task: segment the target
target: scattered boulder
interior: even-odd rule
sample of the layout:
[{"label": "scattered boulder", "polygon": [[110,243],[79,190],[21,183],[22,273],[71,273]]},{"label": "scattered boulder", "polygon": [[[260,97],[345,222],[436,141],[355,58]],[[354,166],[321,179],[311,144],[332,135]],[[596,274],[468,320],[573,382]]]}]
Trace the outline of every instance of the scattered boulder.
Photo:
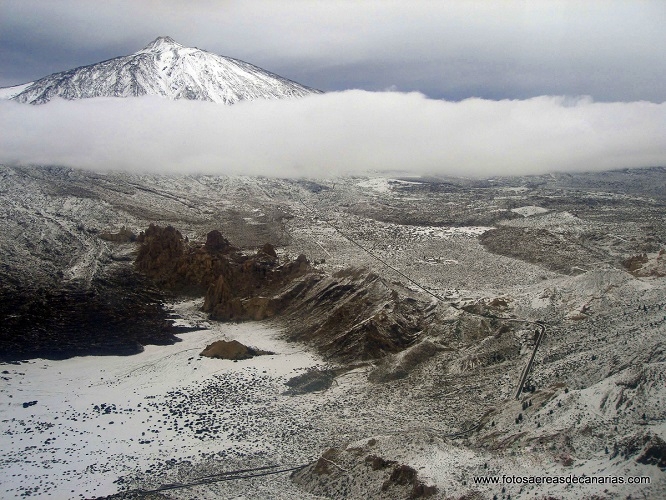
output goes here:
[{"label": "scattered boulder", "polygon": [[270,354],[274,354],[267,351],[264,351],[249,347],[235,340],[228,341],[220,340],[209,345],[199,354],[202,356],[219,359],[239,360],[248,359],[259,355]]}]

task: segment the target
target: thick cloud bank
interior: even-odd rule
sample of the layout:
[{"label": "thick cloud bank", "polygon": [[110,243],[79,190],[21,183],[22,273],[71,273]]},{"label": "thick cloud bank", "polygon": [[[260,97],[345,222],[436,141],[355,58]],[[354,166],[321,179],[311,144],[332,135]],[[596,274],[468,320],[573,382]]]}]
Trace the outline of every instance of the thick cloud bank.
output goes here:
[{"label": "thick cloud bank", "polygon": [[53,164],[100,170],[121,170],[162,173],[194,173],[316,177],[390,170],[420,174],[487,176],[666,165],[666,103],[596,103],[584,98],[540,97],[527,100],[494,101],[478,99],[451,102],[429,99],[418,93],[374,93],[357,90],[313,96],[295,100],[245,102],[231,106],[189,101],[169,101],[158,98],[59,100],[39,107],[0,101],[0,162],[7,164]]}]

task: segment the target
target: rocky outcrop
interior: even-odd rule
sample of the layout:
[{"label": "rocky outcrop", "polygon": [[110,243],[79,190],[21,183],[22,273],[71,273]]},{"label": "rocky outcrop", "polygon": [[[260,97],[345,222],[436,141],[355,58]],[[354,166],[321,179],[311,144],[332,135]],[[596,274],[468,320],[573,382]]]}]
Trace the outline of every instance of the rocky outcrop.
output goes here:
[{"label": "rocky outcrop", "polygon": [[136,262],[136,268],[156,281],[159,285],[177,293],[205,295],[203,309],[214,320],[229,321],[261,320],[278,316],[292,340],[310,342],[328,357],[347,361],[368,360],[399,352],[414,344],[428,324],[427,319],[435,307],[413,292],[396,284],[388,284],[377,275],[361,269],[347,269],[330,276],[314,271],[304,254],[293,260],[280,259],[273,246],[268,243],[254,254],[248,255],[235,248],[217,231],[210,231],[204,244],[189,242],[173,227],[162,228],[152,225],[137,238],[141,243]]},{"label": "rocky outcrop", "polygon": [[238,360],[249,359],[259,355],[272,354],[272,353],[246,346],[236,340],[227,341],[221,340],[208,345],[200,354],[201,356],[219,359]]},{"label": "rocky outcrop", "polygon": [[424,482],[413,467],[382,457],[373,448],[377,440],[371,439],[362,446],[351,446],[345,449],[330,448],[314,463],[292,474],[292,480],[310,493],[330,498],[358,499],[363,498],[406,499],[427,498],[436,495],[439,491],[437,486]]},{"label": "rocky outcrop", "polygon": [[150,277],[160,286],[170,291],[181,294],[194,295],[199,295],[203,294],[216,276],[225,273],[228,266],[228,259],[224,255],[236,250],[227,243],[218,231],[210,232],[205,245],[193,245],[186,241],[178,230],[170,226],[163,228],[152,224],[145,232],[140,233],[137,241],[141,243],[135,265],[137,270]]},{"label": "rocky outcrop", "polygon": [[649,254],[645,253],[627,258],[622,263],[625,269],[633,275],[637,277],[662,277],[666,276],[666,250],[662,249],[656,254]]},{"label": "rocky outcrop", "polygon": [[293,262],[280,263],[277,257],[265,252],[267,245],[254,256],[229,261],[229,265],[215,279],[205,294],[203,310],[209,313],[212,319],[226,321],[259,320],[272,317],[282,311],[289,303],[290,296],[280,296],[281,289],[310,270],[309,262],[305,256],[301,255]]},{"label": "rocky outcrop", "polygon": [[415,343],[431,322],[428,317],[434,313],[435,305],[426,302],[416,294],[397,284],[388,284],[377,275],[361,269],[347,269],[330,276],[311,274],[293,282],[277,299],[284,302],[284,309],[281,317],[292,340],[304,341],[315,345],[325,356],[349,362],[374,359],[401,351]]},{"label": "rocky outcrop", "polygon": [[267,244],[254,255],[246,255],[233,246],[216,230],[209,232],[204,245],[185,240],[180,232],[171,226],[164,228],[152,225],[140,234],[138,240],[141,244],[136,261],[136,269],[152,278],[159,285],[169,290],[180,294],[205,296],[203,310],[209,313],[212,319],[226,321],[258,320],[271,317],[280,311],[283,302],[269,299],[268,295],[276,292],[284,285],[311,269],[305,256],[301,255],[294,261],[281,262],[271,244]]}]

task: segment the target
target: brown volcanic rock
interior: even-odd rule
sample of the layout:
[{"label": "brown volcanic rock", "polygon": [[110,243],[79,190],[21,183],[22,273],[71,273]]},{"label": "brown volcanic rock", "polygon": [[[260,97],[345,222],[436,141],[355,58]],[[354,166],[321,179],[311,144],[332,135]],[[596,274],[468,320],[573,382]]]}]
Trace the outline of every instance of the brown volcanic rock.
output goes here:
[{"label": "brown volcanic rock", "polygon": [[408,465],[378,455],[376,449],[372,449],[374,440],[370,440],[367,445],[344,449],[330,448],[324,452],[318,461],[292,473],[291,478],[295,483],[312,494],[328,498],[356,498],[411,499],[433,497],[439,493],[437,486],[424,483],[416,469]]},{"label": "brown volcanic rock", "polygon": [[326,355],[348,361],[376,359],[392,353],[397,353],[414,344],[428,323],[427,318],[432,311],[429,303],[413,298],[414,294],[398,285],[389,285],[373,273],[357,269],[349,269],[330,277],[309,274],[293,282],[280,298],[284,299],[284,310],[282,315],[289,326],[290,337],[295,340],[301,340],[313,343]]},{"label": "brown volcanic rock", "polygon": [[286,304],[285,300],[279,297],[275,297],[283,287],[310,270],[310,266],[305,256],[301,255],[295,261],[284,264],[280,264],[277,258],[268,254],[266,246],[256,254],[232,265],[227,273],[219,275],[206,292],[203,310],[210,313],[212,319],[221,320],[258,320],[272,317],[282,310]]},{"label": "brown volcanic rock", "polygon": [[623,266],[633,275],[637,277],[662,277],[666,276],[666,250],[662,249],[657,254],[643,254],[630,257],[622,262]]},{"label": "brown volcanic rock", "polygon": [[239,360],[252,358],[257,354],[256,351],[235,340],[228,341],[220,340],[209,345],[199,354],[202,356],[213,358],[235,360]]},{"label": "brown volcanic rock", "polygon": [[267,243],[262,247],[261,252],[271,257],[276,258],[277,258],[277,254],[274,247],[269,243]]},{"label": "brown volcanic rock", "polygon": [[205,249],[210,253],[227,252],[233,249],[233,248],[229,241],[217,230],[212,230],[207,235],[207,239],[205,245]]},{"label": "brown volcanic rock", "polygon": [[176,292],[205,294],[203,309],[213,320],[230,321],[259,320],[279,316],[287,326],[291,339],[311,342],[327,356],[348,361],[373,359],[401,351],[414,344],[426,326],[432,306],[416,294],[398,285],[389,285],[378,276],[361,269],[350,269],[328,276],[313,272],[308,260],[303,254],[293,261],[281,262],[272,246],[267,244],[255,254],[249,256],[236,251],[218,231],[210,232],[204,245],[184,241],[181,234],[172,227],[162,228],[152,225],[138,238],[142,243],[136,263],[137,268],[168,289]]},{"label": "brown volcanic rock", "polygon": [[185,241],[180,232],[170,226],[164,228],[152,225],[137,239],[141,244],[136,261],[136,268],[164,288],[177,293],[199,295],[205,295],[203,310],[211,314],[211,318],[218,320],[239,320],[262,319],[275,315],[280,308],[280,301],[275,301],[267,298],[293,279],[310,271],[310,264],[303,254],[294,261],[281,264],[273,246],[268,243],[253,256],[246,256],[237,251],[218,230],[209,231],[205,245],[196,244]]},{"label": "brown volcanic rock", "polygon": [[181,233],[171,226],[164,228],[151,224],[147,230],[141,233],[137,239],[141,244],[136,261],[136,269],[152,278],[159,284],[171,289],[175,287],[179,277],[179,272],[185,252],[185,245]]}]

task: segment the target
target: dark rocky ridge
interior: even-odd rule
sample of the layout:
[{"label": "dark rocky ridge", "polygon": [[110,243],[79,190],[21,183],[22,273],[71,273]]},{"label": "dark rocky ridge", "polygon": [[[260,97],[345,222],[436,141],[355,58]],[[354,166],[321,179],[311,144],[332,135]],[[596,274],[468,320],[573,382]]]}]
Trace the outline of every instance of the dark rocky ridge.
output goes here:
[{"label": "dark rocky ridge", "polygon": [[129,355],[141,352],[145,344],[167,345],[178,341],[174,334],[178,331],[169,320],[167,311],[163,307],[164,294],[150,285],[145,278],[125,267],[95,277],[90,285],[76,282],[54,288],[46,287],[33,288],[26,285],[4,284],[0,289],[0,361],[13,361],[29,358],[64,359],[74,356],[91,355]]}]

